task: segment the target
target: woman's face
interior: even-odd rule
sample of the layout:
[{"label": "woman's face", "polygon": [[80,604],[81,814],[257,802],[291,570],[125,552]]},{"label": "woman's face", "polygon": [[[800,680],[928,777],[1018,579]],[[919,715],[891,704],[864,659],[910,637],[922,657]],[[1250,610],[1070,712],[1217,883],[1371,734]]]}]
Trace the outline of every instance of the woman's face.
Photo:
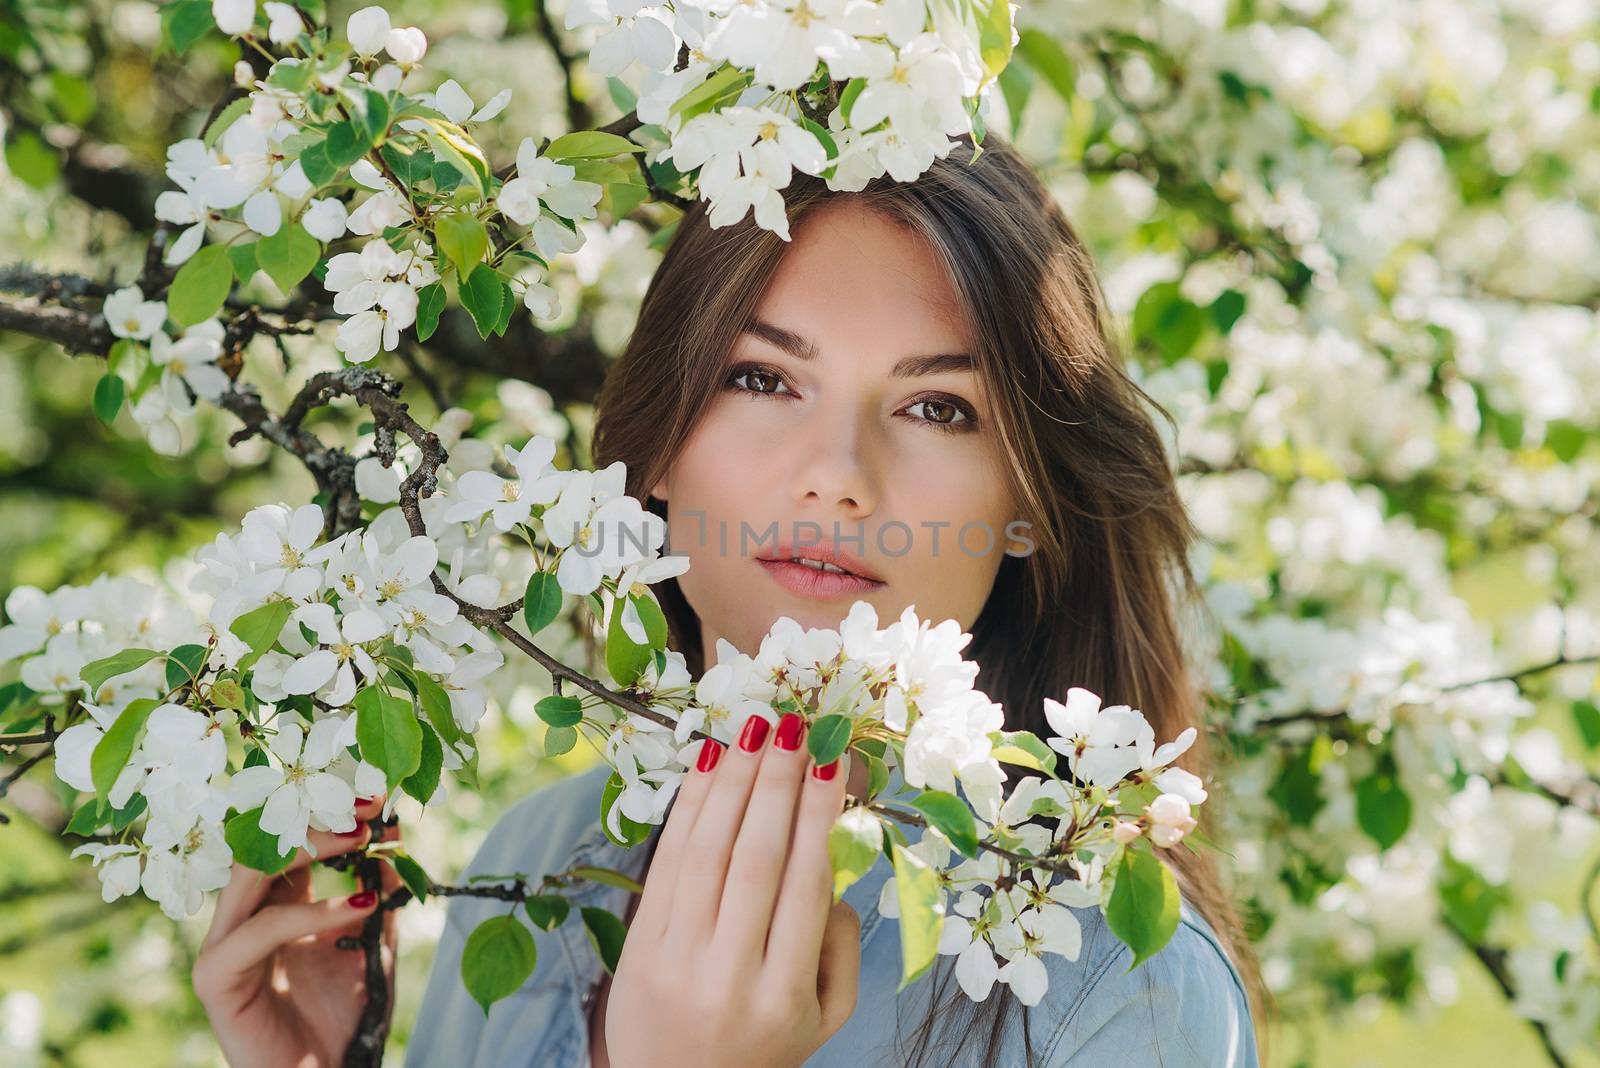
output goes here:
[{"label": "woman's face", "polygon": [[[924,620],[956,619],[968,630],[984,605],[1007,546],[1023,544],[1006,533],[1013,514],[990,404],[968,359],[969,337],[949,281],[928,245],[898,225],[847,198],[820,207],[798,227],[750,329],[734,342],[718,392],[672,467],[650,492],[668,503],[670,551],[691,557],[691,567],[678,581],[700,620],[709,664],[719,636],[752,655],[775,620],[786,614],[807,627],[837,627],[857,598],[871,602],[884,626],[910,604]],[[841,552],[860,577],[820,574],[804,565],[763,560],[816,550]]]}]

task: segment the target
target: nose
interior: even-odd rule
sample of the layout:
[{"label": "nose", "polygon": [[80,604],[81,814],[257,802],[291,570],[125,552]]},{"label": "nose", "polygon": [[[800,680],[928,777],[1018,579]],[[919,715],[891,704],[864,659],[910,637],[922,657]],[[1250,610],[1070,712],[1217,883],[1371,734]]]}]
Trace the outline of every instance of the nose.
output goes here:
[{"label": "nose", "polygon": [[798,435],[795,441],[798,452],[791,489],[793,499],[806,509],[823,511],[821,518],[828,518],[833,509],[842,510],[842,518],[857,519],[869,515],[877,506],[873,463],[868,453],[870,439],[852,417],[828,418],[818,409],[808,433]]}]

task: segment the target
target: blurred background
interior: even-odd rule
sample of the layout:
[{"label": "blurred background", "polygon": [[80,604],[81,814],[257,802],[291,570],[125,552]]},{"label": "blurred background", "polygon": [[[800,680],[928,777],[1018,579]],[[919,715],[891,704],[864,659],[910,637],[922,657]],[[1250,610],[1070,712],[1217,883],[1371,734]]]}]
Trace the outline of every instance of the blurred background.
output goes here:
[{"label": "blurred background", "polygon": [[[1178,421],[1172,453],[1206,542],[1196,559],[1220,627],[1213,660],[1227,866],[1282,1012],[1271,1063],[1281,1066],[1600,1064],[1600,988],[1593,914],[1600,679],[1600,336],[1600,8],[1588,0],[1033,2],[1021,4],[1019,52],[984,105],[989,129],[1023,147],[1094,252],[1136,378]],[[163,9],[144,0],[0,1],[0,302],[26,297],[16,265],[125,285],[140,272],[169,143],[192,136],[230,81],[239,48],[214,31],[181,52],[162,46]],[[259,440],[229,447],[234,418],[204,407],[184,456],[155,455],[126,411],[108,428],[91,411],[100,361],[0,328],[0,591],[86,583],[104,572],[180,583],[186,556],[263,501],[308,501],[316,489],[301,466]],[[19,780],[0,808],[0,1064],[19,1065],[220,1064],[188,975],[210,911],[176,924],[138,894],[106,906],[87,862],[68,859],[73,792],[46,772]],[[471,434],[497,444],[544,432],[567,443],[565,462],[584,464],[593,395],[628,333],[673,211],[607,203],[582,252],[556,261],[564,317],[551,325],[518,315],[505,337],[483,341],[455,308],[429,343],[386,356],[424,422],[450,405],[472,413]],[[630,94],[585,69],[588,32],[566,32],[561,0],[388,3],[394,22],[427,31],[429,77],[455,78],[478,103],[510,86],[511,106],[477,133],[494,163],[509,161],[518,142],[609,121]],[[586,747],[547,759],[534,706],[543,680],[512,664],[493,682],[496,698],[480,730],[482,791],[448,783],[424,813],[400,810],[413,851],[440,880],[460,872],[495,819],[521,796],[594,760]],[[435,901],[404,908],[392,1062],[399,1064],[444,913]],[[340,365],[328,331],[265,346],[254,381],[279,405],[308,372]],[[311,425],[332,440],[361,445],[361,430],[323,412]],[[589,655],[585,634],[552,630],[563,659]],[[335,27],[359,4],[328,4]],[[262,303],[282,298],[258,275]],[[324,870],[327,894],[348,880]]]}]

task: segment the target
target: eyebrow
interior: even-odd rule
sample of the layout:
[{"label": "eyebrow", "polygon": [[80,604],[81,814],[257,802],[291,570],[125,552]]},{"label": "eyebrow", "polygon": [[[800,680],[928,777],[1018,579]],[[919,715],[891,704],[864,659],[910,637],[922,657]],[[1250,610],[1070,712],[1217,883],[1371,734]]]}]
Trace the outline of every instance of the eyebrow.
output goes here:
[{"label": "eyebrow", "polygon": [[[971,355],[964,353],[947,353],[904,357],[895,363],[890,372],[892,377],[912,377],[942,373],[968,372],[975,370],[975,361]],[[813,361],[818,358],[819,352],[814,342],[795,332],[760,319],[754,319],[744,331],[770,343],[800,360]]]}]

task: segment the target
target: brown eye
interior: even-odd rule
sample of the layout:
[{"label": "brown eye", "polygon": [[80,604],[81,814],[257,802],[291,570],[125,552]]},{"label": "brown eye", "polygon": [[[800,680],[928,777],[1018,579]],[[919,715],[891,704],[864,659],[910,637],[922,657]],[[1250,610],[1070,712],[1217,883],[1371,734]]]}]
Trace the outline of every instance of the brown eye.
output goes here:
[{"label": "brown eye", "polygon": [[911,404],[906,410],[911,411],[921,407],[924,411],[918,420],[932,425],[941,430],[956,431],[971,429],[974,421],[972,414],[962,406],[952,401],[939,398],[927,398]]},{"label": "brown eye", "polygon": [[734,369],[727,379],[728,385],[750,393],[769,395],[779,395],[786,391],[781,376],[772,371],[757,366],[745,365]]}]

